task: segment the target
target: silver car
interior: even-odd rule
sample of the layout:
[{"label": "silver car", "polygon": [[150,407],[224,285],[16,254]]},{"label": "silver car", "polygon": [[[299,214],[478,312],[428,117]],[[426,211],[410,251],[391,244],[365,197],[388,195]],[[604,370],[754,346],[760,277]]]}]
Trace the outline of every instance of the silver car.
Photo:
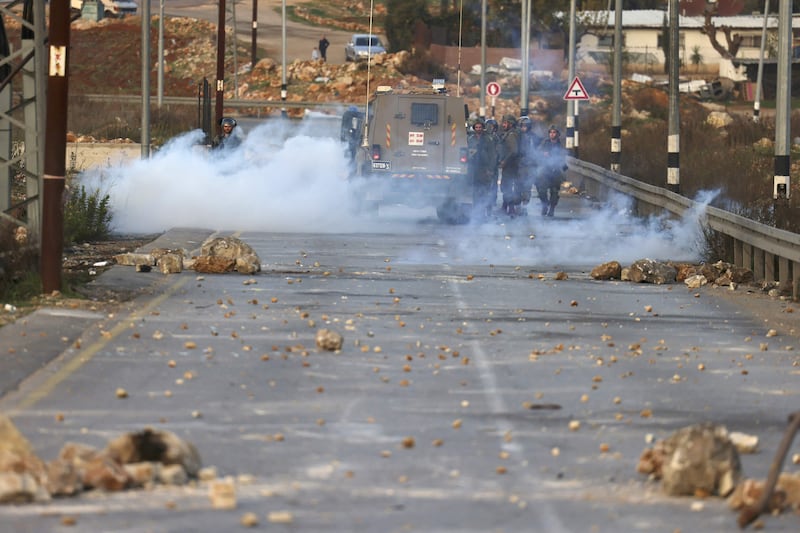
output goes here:
[{"label": "silver car", "polygon": [[346,61],[350,61],[365,60],[378,54],[386,53],[386,50],[378,37],[374,35],[364,34],[353,34],[350,41],[345,47],[345,57]]}]

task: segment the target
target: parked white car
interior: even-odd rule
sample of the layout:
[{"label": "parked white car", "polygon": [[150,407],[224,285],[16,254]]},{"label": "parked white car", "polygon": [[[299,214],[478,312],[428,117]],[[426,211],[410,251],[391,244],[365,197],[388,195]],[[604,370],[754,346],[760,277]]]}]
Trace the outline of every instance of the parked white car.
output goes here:
[{"label": "parked white car", "polygon": [[350,61],[365,60],[376,55],[386,53],[386,50],[378,36],[366,34],[353,34],[349,42],[345,47],[345,60]]}]

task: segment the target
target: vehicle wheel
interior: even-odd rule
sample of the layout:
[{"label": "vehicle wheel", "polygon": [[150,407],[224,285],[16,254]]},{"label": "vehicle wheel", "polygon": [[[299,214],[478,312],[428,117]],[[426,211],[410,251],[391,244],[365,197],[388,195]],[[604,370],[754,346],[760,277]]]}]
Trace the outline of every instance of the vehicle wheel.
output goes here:
[{"label": "vehicle wheel", "polygon": [[447,224],[464,224],[469,223],[472,205],[470,204],[457,204],[452,200],[448,200],[436,209],[439,220]]}]

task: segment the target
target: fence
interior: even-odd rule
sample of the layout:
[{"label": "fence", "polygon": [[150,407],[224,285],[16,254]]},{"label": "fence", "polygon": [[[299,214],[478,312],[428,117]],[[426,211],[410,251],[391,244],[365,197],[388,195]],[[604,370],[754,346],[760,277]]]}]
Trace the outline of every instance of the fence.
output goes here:
[{"label": "fence", "polygon": [[[733,255],[728,259],[737,266],[752,269],[756,281],[778,281],[781,288],[787,289],[791,286],[792,298],[797,301],[800,288],[800,235],[771,227],[732,213],[708,205],[705,209],[705,222],[708,227],[726,238]],[[665,189],[646,184],[584,161],[570,159],[569,166],[572,174],[579,177],[577,181],[588,194],[602,199],[606,197],[610,189],[634,198],[636,213],[642,216],[667,211],[677,217],[682,216],[686,211],[698,207],[696,202]]]}]

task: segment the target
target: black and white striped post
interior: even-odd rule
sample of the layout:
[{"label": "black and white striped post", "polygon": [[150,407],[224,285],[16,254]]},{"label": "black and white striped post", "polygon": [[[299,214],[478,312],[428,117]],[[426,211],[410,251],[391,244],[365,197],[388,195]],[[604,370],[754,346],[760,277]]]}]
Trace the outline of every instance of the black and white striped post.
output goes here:
[{"label": "black and white striped post", "polygon": [[615,0],[615,16],[613,78],[613,95],[611,137],[611,161],[610,168],[613,172],[620,173],[621,167],[621,99],[622,57],[622,0]]},{"label": "black and white striped post", "polygon": [[[571,83],[575,78],[575,72],[576,30],[576,0],[570,0],[569,29],[568,56],[568,79]],[[564,97],[567,101],[565,146],[570,156],[577,157],[576,149],[574,141],[575,129],[575,100]]]},{"label": "black and white striped post", "polygon": [[679,52],[679,29],[678,0],[669,0],[669,110],[667,147],[668,151],[667,158],[667,188],[675,193],[680,193],[680,166],[679,162],[680,144],[679,122],[680,118],[679,111],[679,67],[680,63]]},{"label": "black and white striped post", "polygon": [[790,175],[791,159],[790,155],[791,111],[791,74],[792,52],[792,3],[787,0],[781,0],[779,5],[778,50],[775,132],[775,171],[773,183],[773,197],[775,201],[785,204],[790,195]]}]

